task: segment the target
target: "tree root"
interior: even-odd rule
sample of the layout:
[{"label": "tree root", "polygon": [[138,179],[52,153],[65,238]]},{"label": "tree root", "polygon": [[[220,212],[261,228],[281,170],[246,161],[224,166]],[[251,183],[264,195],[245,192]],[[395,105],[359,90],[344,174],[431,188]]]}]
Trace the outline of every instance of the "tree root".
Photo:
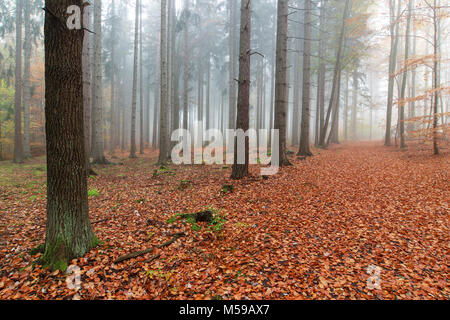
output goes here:
[{"label": "tree root", "polygon": [[[114,263],[115,264],[134,258],[153,252],[155,248],[151,248],[144,250],[130,253],[126,255],[120,257],[115,260]],[[172,235],[173,238],[169,241],[165,243],[155,246],[159,249],[170,246],[172,244],[177,240],[182,237],[186,236],[186,234],[182,232]],[[151,262],[159,258],[160,256],[161,255],[157,255],[152,258],[146,261],[147,262]]]}]

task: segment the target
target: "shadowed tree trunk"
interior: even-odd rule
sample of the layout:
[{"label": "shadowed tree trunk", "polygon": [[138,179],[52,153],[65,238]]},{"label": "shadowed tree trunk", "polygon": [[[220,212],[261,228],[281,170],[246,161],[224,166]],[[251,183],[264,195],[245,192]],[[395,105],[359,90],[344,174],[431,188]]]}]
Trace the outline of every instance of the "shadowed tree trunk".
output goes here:
[{"label": "shadowed tree trunk", "polygon": [[47,156],[47,216],[45,250],[42,259],[42,263],[52,269],[66,269],[69,262],[73,259],[83,256],[98,243],[91,226],[89,215],[84,140],[83,94],[82,57],[84,30],[70,30],[60,24],[65,20],[67,8],[71,5],[82,6],[82,0],[46,0],[45,29],[45,78],[46,86],[45,94],[46,102],[45,106],[46,122]]},{"label": "shadowed tree trunk", "polygon": [[22,57],[22,29],[23,19],[22,15],[23,11],[23,0],[16,0],[16,35],[15,58],[15,115],[14,122],[15,126],[14,145],[14,163],[22,163],[24,159],[23,145],[22,126]]},{"label": "shadowed tree trunk", "polygon": [[[240,38],[239,72],[237,116],[236,129],[247,132],[249,128],[249,111],[250,89],[250,61],[251,39],[251,0],[241,0],[241,15]],[[238,163],[238,141],[235,137],[234,163],[232,169],[231,179],[241,179],[249,175],[249,141],[248,137],[245,137],[245,164]]]},{"label": "shadowed tree trunk", "polygon": [[278,0],[277,23],[277,34],[276,57],[276,73],[275,96],[275,124],[274,128],[279,131],[279,147],[280,165],[281,167],[291,165],[286,154],[287,150],[286,145],[286,118],[288,94],[287,87],[288,87],[287,80],[287,42],[288,20],[288,0]]}]

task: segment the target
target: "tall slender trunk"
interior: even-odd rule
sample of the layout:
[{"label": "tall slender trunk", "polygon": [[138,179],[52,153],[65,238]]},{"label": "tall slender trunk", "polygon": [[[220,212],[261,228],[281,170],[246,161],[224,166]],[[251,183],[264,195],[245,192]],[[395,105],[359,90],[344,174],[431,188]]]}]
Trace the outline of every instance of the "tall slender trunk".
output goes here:
[{"label": "tall slender trunk", "polygon": [[308,157],[313,155],[310,149],[310,116],[311,94],[311,22],[311,11],[312,9],[311,0],[305,0],[304,21],[304,38],[303,73],[303,88],[302,111],[302,117],[301,134],[300,145],[298,153],[298,156]]},{"label": "tall slender trunk", "polygon": [[320,13],[320,34],[319,51],[319,55],[320,63],[319,61],[318,82],[318,93],[317,102],[318,112],[319,122],[318,120],[319,127],[317,130],[317,145],[321,144],[320,143],[320,138],[323,132],[324,123],[325,119],[325,95],[326,73],[327,40],[326,25],[326,16],[327,0],[324,0],[321,6]]},{"label": "tall slender trunk", "polygon": [[139,42],[140,40],[139,49],[139,67],[140,71],[139,72],[140,77],[139,84],[140,82],[139,96],[140,100],[139,104],[140,108],[140,127],[139,125],[140,131],[140,137],[139,141],[140,149],[140,155],[144,154],[145,143],[144,140],[144,95],[143,97],[144,92],[143,69],[143,39],[142,16],[142,1],[140,1],[139,6]]},{"label": "tall slender trunk", "polygon": [[22,127],[22,59],[22,44],[23,4],[23,0],[16,0],[16,35],[15,58],[15,115],[14,122],[15,126],[14,145],[14,163],[22,163],[24,159]]},{"label": "tall slender trunk", "polygon": [[[170,66],[171,64],[170,73],[170,80],[169,82],[171,86],[170,89],[169,94],[171,98],[170,100],[171,112],[171,131],[179,129],[179,99],[178,95],[179,89],[179,83],[180,65],[178,59],[176,44],[176,39],[177,31],[175,26],[177,22],[176,13],[176,8],[175,1],[171,0],[173,3],[170,8],[170,13],[169,11],[170,19],[169,26],[171,26],[170,37]],[[172,142],[172,146],[175,146],[176,142]]]},{"label": "tall slender trunk", "polygon": [[[239,79],[238,94],[237,117],[236,128],[247,132],[249,128],[249,113],[250,91],[250,72],[251,28],[251,0],[242,0],[241,5],[240,42],[239,69]],[[249,175],[249,141],[248,137],[245,137],[245,159],[244,164],[238,162],[238,141],[235,137],[234,163],[232,169],[231,179],[241,179]]]},{"label": "tall slender trunk", "polygon": [[113,154],[115,150],[116,146],[115,139],[114,140],[115,135],[115,131],[117,127],[115,120],[116,116],[115,117],[116,112],[115,89],[115,75],[116,71],[115,62],[115,41],[116,33],[115,0],[112,0],[111,7],[112,15],[111,20],[112,18],[111,39],[112,39],[111,46],[111,74],[110,85],[111,95],[110,100],[111,105],[110,122],[110,153]]},{"label": "tall slender trunk", "polygon": [[438,122],[439,118],[438,111],[439,96],[440,94],[439,90],[440,86],[439,75],[439,48],[440,44],[439,39],[439,20],[440,18],[438,14],[437,0],[434,0],[433,11],[434,40],[433,46],[434,48],[434,60],[433,73],[434,81],[433,88],[434,92],[433,121],[433,149],[434,155],[439,155],[438,136]]},{"label": "tall slender trunk", "polygon": [[168,160],[169,145],[168,132],[168,119],[167,114],[168,110],[167,101],[167,92],[168,94],[167,85],[168,87],[167,74],[168,70],[167,69],[167,0],[161,0],[161,43],[160,47],[161,53],[160,52],[161,62],[161,91],[160,128],[160,152],[159,157],[158,164],[165,164]]},{"label": "tall slender trunk", "polygon": [[207,62],[206,69],[207,67],[206,74],[206,103],[205,107],[206,115],[206,130],[209,130],[211,126],[210,125],[210,99],[211,101],[210,95],[211,75],[211,55],[212,54],[208,53],[207,58]]},{"label": "tall slender trunk", "polygon": [[140,4],[140,0],[136,0],[135,21],[134,44],[133,74],[132,102],[131,111],[131,141],[130,158],[137,158],[136,151],[136,123],[137,101],[137,85],[138,77],[137,79],[138,70],[139,40],[138,35],[139,37],[139,20],[140,12],[139,8]]},{"label": "tall slender trunk", "polygon": [[357,140],[357,115],[358,103],[359,87],[358,66],[357,64],[353,73],[353,91],[352,96],[353,100],[352,104],[351,129],[351,134],[352,140]]},{"label": "tall slender trunk", "polygon": [[23,92],[24,104],[23,102],[24,110],[24,154],[25,158],[31,157],[30,142],[30,113],[31,93],[30,72],[31,56],[32,48],[30,18],[31,4],[31,0],[25,0],[24,23],[24,30],[25,34],[24,45],[24,73]]},{"label": "tall slender trunk", "polygon": [[320,141],[319,145],[322,147],[327,147],[326,142],[326,137],[330,120],[331,114],[333,108],[335,95],[338,88],[338,80],[339,73],[341,69],[341,64],[342,54],[345,36],[346,21],[349,14],[350,8],[350,0],[346,0],[343,16],[338,49],[337,54],[334,73],[332,90],[331,95],[330,102],[324,124],[323,129],[321,133]]},{"label": "tall slender trunk", "polygon": [[397,14],[395,16],[395,0],[390,0],[391,26],[390,25],[391,45],[391,49],[389,61],[389,74],[388,95],[387,108],[386,125],[385,142],[385,146],[390,146],[391,142],[392,112],[395,80],[394,75],[396,70],[397,62],[397,55],[399,39],[398,35],[399,31],[399,22],[396,20],[399,18],[401,11],[401,0],[398,0],[397,10]]},{"label": "tall slender trunk", "polygon": [[197,97],[197,108],[198,106],[197,113],[197,120],[202,122],[203,118],[203,84],[204,80],[203,67],[202,65],[203,61],[203,56],[202,56],[199,51],[198,64],[198,81],[197,90],[198,88]]},{"label": "tall slender trunk", "polygon": [[[293,107],[292,124],[291,122],[292,130],[292,145],[296,147],[299,143],[300,112],[299,111],[300,101],[301,87],[300,82],[303,77],[302,70],[302,53],[303,49],[302,42],[301,38],[304,37],[304,31],[301,27],[297,27],[297,35],[298,39],[295,40],[296,44],[295,54],[294,81]],[[299,11],[299,15],[302,17],[300,21],[304,20],[304,16],[302,11]],[[298,2],[299,9],[301,7],[300,0]]]},{"label": "tall slender trunk", "polygon": [[407,24],[406,28],[405,41],[405,65],[403,75],[403,79],[402,83],[401,94],[399,104],[399,111],[400,117],[399,121],[400,131],[400,138],[401,142],[400,147],[402,148],[406,148],[405,127],[405,122],[406,90],[408,75],[408,65],[410,41],[409,36],[410,36],[411,24],[412,11],[413,5],[413,0],[410,0],[409,2]]},{"label": "tall slender trunk", "polygon": [[[271,74],[271,92],[270,101],[269,114],[270,112],[269,119],[269,130],[272,130],[274,127],[274,123],[275,101],[275,94],[276,72],[276,48],[275,37],[273,37],[272,44],[272,53]],[[269,134],[269,144],[271,147],[272,140],[272,136],[273,135]]]},{"label": "tall slender trunk", "polygon": [[82,68],[74,67],[82,65],[83,44],[84,30],[70,30],[61,26],[61,21],[65,19],[67,7],[74,4],[82,7],[82,0],[45,0],[45,25],[44,29],[45,43],[45,98],[47,165],[47,215],[45,249],[40,262],[51,269],[66,269],[71,260],[83,256],[98,243],[91,226],[89,214],[84,139],[83,99],[83,81]]},{"label": "tall slender trunk", "polygon": [[335,107],[333,113],[333,120],[332,124],[331,131],[327,144],[333,143],[335,144],[339,144],[339,124],[340,118],[339,120],[340,110],[340,104],[341,82],[341,77],[342,71],[339,71],[338,82],[338,88],[335,97]]},{"label": "tall slender trunk", "polygon": [[[414,99],[416,95],[416,78],[417,72],[415,67],[413,67],[411,72],[410,87],[410,97],[412,100],[409,104],[408,116],[410,120],[411,119],[415,118],[416,110],[415,112],[416,104]],[[413,31],[413,35],[412,39],[413,43],[412,48],[412,55],[415,59],[415,57],[417,53],[417,29],[414,22],[412,25]],[[407,131],[414,131],[415,129],[415,123],[412,121],[410,121],[408,127]]]},{"label": "tall slender trunk", "polygon": [[349,102],[349,74],[350,73],[346,72],[345,81],[346,81],[345,100],[344,119],[344,138],[347,142],[348,138],[348,122]]},{"label": "tall slender trunk", "polygon": [[281,167],[291,165],[287,158],[286,137],[286,116],[288,100],[287,81],[287,42],[288,20],[288,0],[278,0],[277,19],[276,71],[275,98],[275,129],[279,130],[279,147],[280,165]]},{"label": "tall slender trunk", "polygon": [[235,38],[236,34],[237,4],[236,0],[230,0],[230,46],[229,77],[229,128],[234,129],[236,125],[236,77],[236,48],[235,46],[236,42]]},{"label": "tall slender trunk", "polygon": [[[84,134],[86,169],[87,175],[96,174],[92,170],[90,161],[91,153],[91,113],[92,105],[91,64],[91,50],[92,38],[90,32],[85,30],[84,32],[82,60],[83,78],[83,101],[84,123]],[[85,6],[83,14],[83,25],[85,29],[90,30],[91,28],[91,6]]]},{"label": "tall slender trunk", "polygon": [[[158,139],[157,141],[158,133],[158,117],[160,105],[160,67],[156,67],[156,73],[155,71],[156,77],[155,81],[154,96],[153,120],[152,131],[153,129],[152,136],[152,145],[155,150],[158,146]],[[160,41],[161,35],[160,32],[158,38],[159,40],[157,46],[157,60],[155,61],[160,61],[161,54],[160,45]]]},{"label": "tall slender trunk", "polygon": [[103,81],[102,50],[102,0],[95,0],[94,9],[94,84],[93,89],[94,93],[93,97],[92,118],[92,154],[94,163],[99,164],[106,164],[110,163],[106,159],[104,153],[103,110]]}]

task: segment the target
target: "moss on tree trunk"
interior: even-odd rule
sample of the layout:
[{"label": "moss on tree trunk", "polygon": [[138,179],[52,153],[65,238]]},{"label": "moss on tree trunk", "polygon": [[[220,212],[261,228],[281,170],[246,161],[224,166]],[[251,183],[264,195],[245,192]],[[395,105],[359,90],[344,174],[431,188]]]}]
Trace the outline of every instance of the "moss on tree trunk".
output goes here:
[{"label": "moss on tree trunk", "polygon": [[73,4],[82,7],[82,0],[46,0],[45,6],[45,57],[46,103],[45,107],[46,123],[47,157],[47,219],[45,248],[41,263],[52,270],[58,269],[65,270],[72,259],[83,256],[98,243],[91,226],[89,215],[86,170],[86,152],[84,144],[83,85],[82,76],[82,55],[84,30],[70,30],[61,22],[67,19],[66,9]]}]

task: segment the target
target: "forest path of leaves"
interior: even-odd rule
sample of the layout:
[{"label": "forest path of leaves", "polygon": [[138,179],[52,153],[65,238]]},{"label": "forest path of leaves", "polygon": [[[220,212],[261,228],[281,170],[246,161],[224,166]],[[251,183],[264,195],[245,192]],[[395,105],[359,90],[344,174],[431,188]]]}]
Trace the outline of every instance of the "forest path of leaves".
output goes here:
[{"label": "forest path of leaves", "polygon": [[[219,166],[171,166],[166,170],[154,171],[155,151],[138,160],[128,160],[125,153],[121,165],[98,168],[99,177],[90,180],[90,188],[98,190],[99,196],[90,198],[91,215],[96,235],[106,243],[83,258],[71,262],[81,268],[82,288],[78,294],[66,287],[66,274],[52,273],[37,267],[33,271],[30,263],[39,256],[31,257],[28,251],[43,241],[45,226],[45,173],[38,174],[42,161],[29,164],[26,169],[0,164],[0,299],[70,299],[74,297],[85,299],[370,299],[449,299],[449,154],[447,149],[438,157],[431,156],[429,147],[415,145],[405,152],[383,147],[376,143],[341,144],[328,150],[315,150],[316,156],[303,161],[292,158],[295,166],[283,169],[281,173],[266,180],[257,177],[257,168],[252,168],[255,177],[239,182],[229,180],[230,169]],[[183,223],[167,224],[166,220],[178,213],[197,212],[209,207],[217,208],[228,218],[221,232],[209,232],[206,224],[197,233]],[[157,249],[153,253],[115,265],[113,261],[120,255],[154,246],[170,240],[170,235],[182,231],[188,234],[167,248]],[[370,276],[367,272],[370,265],[380,268],[380,289],[371,290],[366,284]],[[222,193],[224,185],[234,185],[233,193]],[[159,259],[145,263],[153,255],[161,255]]]}]

